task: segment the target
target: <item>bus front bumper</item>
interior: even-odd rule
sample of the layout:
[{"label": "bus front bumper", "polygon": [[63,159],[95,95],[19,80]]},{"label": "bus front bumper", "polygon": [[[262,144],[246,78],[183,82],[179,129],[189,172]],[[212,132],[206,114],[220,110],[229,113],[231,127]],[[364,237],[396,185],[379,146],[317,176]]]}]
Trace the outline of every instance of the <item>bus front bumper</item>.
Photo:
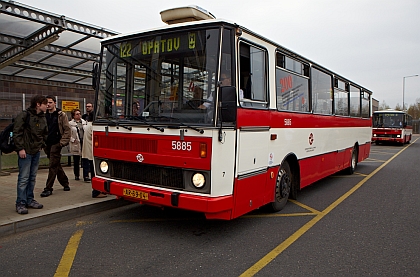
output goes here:
[{"label": "bus front bumper", "polygon": [[216,197],[199,196],[176,191],[168,191],[159,189],[127,184],[122,182],[106,180],[95,176],[92,180],[92,188],[101,192],[108,193],[127,200],[148,205],[171,207],[205,213],[206,219],[222,219],[227,220],[232,219],[233,199],[232,195]]}]

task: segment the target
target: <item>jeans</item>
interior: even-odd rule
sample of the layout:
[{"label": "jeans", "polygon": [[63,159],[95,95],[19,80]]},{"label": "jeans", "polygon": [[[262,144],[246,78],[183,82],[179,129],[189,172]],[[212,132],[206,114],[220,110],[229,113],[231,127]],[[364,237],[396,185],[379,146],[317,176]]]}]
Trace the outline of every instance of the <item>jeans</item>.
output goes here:
[{"label": "jeans", "polygon": [[27,204],[31,203],[34,198],[34,190],[36,179],[37,172],[39,164],[40,152],[36,154],[32,155],[26,153],[26,158],[23,159],[18,156],[18,163],[19,171],[17,185],[17,197],[16,204]]},{"label": "jeans", "polygon": [[45,190],[49,191],[53,191],[53,185],[56,178],[63,187],[65,187],[69,186],[69,182],[68,178],[63,169],[61,165],[61,150],[62,148],[58,142],[57,144],[51,145],[47,145],[47,146],[44,150],[47,155],[49,159],[49,172],[46,184]]}]

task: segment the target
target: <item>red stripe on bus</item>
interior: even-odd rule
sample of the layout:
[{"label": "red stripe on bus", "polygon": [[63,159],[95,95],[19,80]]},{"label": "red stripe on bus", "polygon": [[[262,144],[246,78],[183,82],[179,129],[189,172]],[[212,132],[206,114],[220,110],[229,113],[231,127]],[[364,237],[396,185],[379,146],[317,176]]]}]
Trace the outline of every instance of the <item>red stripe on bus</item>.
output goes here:
[{"label": "red stripe on bus", "polygon": [[264,111],[251,109],[239,108],[237,111],[237,128],[250,126],[259,127],[268,126],[272,128],[335,128],[358,127],[371,127],[372,123],[370,118],[362,118],[328,115],[323,115],[307,113],[297,113],[273,111]]}]

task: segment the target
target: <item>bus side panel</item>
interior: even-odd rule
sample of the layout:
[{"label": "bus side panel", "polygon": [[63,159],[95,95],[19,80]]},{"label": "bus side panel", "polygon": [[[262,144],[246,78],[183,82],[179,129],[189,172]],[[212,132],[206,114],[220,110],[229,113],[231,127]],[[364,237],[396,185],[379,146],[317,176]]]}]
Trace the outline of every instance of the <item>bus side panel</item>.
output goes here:
[{"label": "bus side panel", "polygon": [[234,203],[233,218],[238,217],[254,210],[274,201],[275,193],[275,187],[278,173],[280,166],[270,167],[267,172],[259,175],[246,178],[239,180],[235,180],[234,193]]},{"label": "bus side panel", "polygon": [[264,199],[263,194],[266,189],[266,179],[267,174],[263,173],[258,175],[238,180],[235,180],[234,193],[234,200],[233,219],[247,213],[258,208],[264,204]]},{"label": "bus side panel", "polygon": [[366,143],[364,144],[359,146],[359,149],[358,162],[360,162],[368,158],[370,153],[371,143]]},{"label": "bus side panel", "polygon": [[[351,159],[353,148],[348,148],[343,151],[336,151],[317,156],[310,157],[299,161],[300,165],[301,184],[301,188],[309,185],[319,180],[349,167]],[[366,143],[359,146],[358,158],[358,162],[362,161],[369,157],[371,143]]]},{"label": "bus side panel", "polygon": [[238,147],[238,175],[247,174],[261,170],[265,170],[268,166],[269,160],[268,150],[270,139],[269,141],[270,136],[268,128],[266,131],[254,131],[250,130],[246,131],[239,131],[238,134],[239,138]]},{"label": "bus side panel", "polygon": [[350,160],[352,148],[349,148],[341,151],[337,151],[307,158],[299,161],[300,167],[301,184],[301,188],[305,187],[321,179],[331,175],[350,166]]},{"label": "bus side panel", "polygon": [[236,146],[236,130],[229,130],[225,129],[222,133],[223,141],[219,143],[219,134],[218,130],[212,130],[212,148],[210,153],[212,153],[211,160],[211,196],[215,197],[218,196],[228,195],[232,195],[235,178]]}]

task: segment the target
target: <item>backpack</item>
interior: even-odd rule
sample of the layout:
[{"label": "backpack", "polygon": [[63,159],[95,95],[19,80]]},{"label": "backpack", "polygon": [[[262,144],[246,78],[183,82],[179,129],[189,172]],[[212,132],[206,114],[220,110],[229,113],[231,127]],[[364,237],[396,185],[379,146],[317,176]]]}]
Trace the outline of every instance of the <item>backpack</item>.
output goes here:
[{"label": "backpack", "polygon": [[[17,150],[13,140],[13,136],[14,122],[13,122],[7,126],[0,134],[0,149],[2,153],[7,154]],[[30,117],[28,112],[26,112],[26,117],[25,124],[29,127],[29,123]]]}]

